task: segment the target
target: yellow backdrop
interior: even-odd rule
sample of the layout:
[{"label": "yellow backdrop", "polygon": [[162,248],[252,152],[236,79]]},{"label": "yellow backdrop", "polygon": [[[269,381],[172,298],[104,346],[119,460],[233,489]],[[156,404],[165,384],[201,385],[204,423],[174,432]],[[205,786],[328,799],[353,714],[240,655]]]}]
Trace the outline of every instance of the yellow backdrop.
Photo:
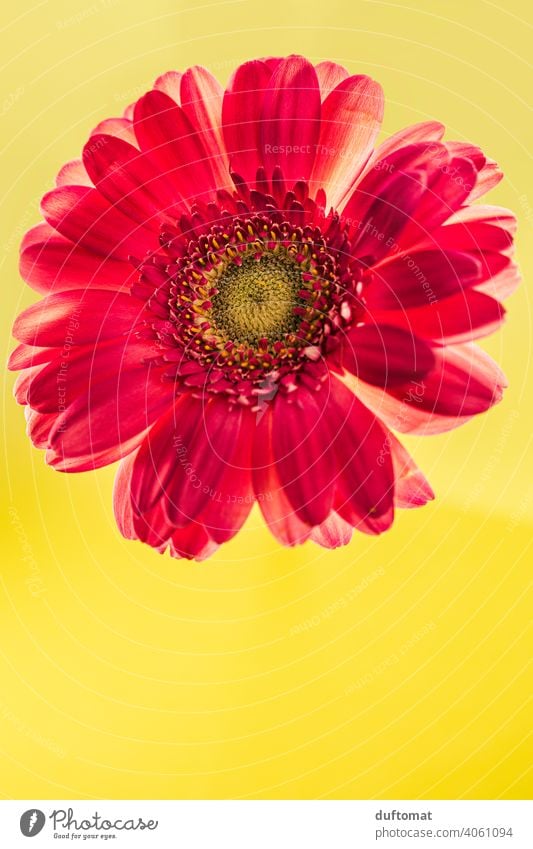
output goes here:
[{"label": "yellow backdrop", "polygon": [[[4,400],[3,553],[0,575],[0,792],[4,797],[195,798],[247,797],[264,798],[521,798],[529,795],[527,732],[526,561],[532,522],[531,477],[525,462],[533,412],[525,392],[531,342],[528,291],[525,285],[511,300],[507,327],[484,346],[504,367],[511,383],[502,405],[459,430],[436,438],[407,440],[410,448],[435,487],[437,501],[423,510],[401,513],[393,530],[382,538],[357,537],[347,549],[329,553],[312,545],[288,551],[273,541],[255,513],[240,536],[204,565],[172,560],[119,536],[110,508],[114,468],[75,477],[53,472],[25,437],[23,412],[12,399],[10,375]],[[476,141],[505,168],[507,180],[492,193],[493,202],[512,207],[520,215],[519,257],[526,280],[532,264],[533,191],[524,184],[529,161],[526,104],[531,88],[526,59],[531,55],[527,0],[402,2],[335,0],[234,0],[197,3],[192,0],[25,0],[22,5],[11,0],[2,10],[1,244],[4,360],[12,346],[8,333],[14,315],[36,297],[17,277],[17,248],[22,232],[38,220],[37,203],[61,164],[78,154],[89,130],[104,117],[118,114],[165,70],[203,63],[225,82],[235,64],[257,55],[302,52],[316,62],[327,57],[380,79],[387,97],[384,135],[422,119],[438,118],[448,124],[448,136]]]}]

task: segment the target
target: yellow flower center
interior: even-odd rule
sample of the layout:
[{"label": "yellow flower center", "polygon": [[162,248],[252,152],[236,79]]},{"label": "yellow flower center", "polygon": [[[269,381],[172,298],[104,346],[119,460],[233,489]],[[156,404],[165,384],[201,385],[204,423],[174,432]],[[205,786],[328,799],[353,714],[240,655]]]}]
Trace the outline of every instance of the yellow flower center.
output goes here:
[{"label": "yellow flower center", "polygon": [[298,321],[293,308],[301,302],[297,294],[302,287],[301,268],[286,254],[282,256],[272,253],[264,253],[258,258],[247,255],[240,266],[232,263],[228,264],[216,282],[217,294],[213,297],[211,315],[214,326],[220,335],[229,340],[256,346],[261,338],[274,342],[297,330]]}]

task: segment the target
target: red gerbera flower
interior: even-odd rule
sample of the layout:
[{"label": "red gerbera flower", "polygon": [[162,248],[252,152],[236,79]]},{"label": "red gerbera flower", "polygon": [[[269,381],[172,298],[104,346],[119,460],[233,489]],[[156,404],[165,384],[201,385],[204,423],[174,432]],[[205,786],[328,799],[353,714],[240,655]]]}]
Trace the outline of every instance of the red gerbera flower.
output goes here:
[{"label": "red gerbera flower", "polygon": [[287,546],[309,539],[329,548],[349,542],[353,527],[374,535],[390,527],[395,506],[417,507],[433,497],[430,486],[391,430],[430,434],[456,427],[500,400],[505,380],[499,368],[472,340],[493,331],[503,319],[502,301],[519,279],[511,258],[515,216],[503,208],[471,204],[502,177],[496,165],[472,144],[442,141],[444,126],[432,121],[404,129],[373,150],[384,110],[380,85],[328,61],[314,66],[300,56],[246,62],[235,71],[225,92],[203,67],[167,73],[120,118],[105,120],[93,131],[80,160],[66,164],[41,204],[45,221],[29,231],[22,244],[21,271],[27,283],[46,296],[16,319],[14,335],[22,342],[11,357],[10,368],[23,370],[16,383],[16,399],[26,405],[29,436],[59,471],[78,472],[122,460],[116,480],[115,511],[121,532],[175,556],[204,559],[239,530],[256,500],[275,538]]}]

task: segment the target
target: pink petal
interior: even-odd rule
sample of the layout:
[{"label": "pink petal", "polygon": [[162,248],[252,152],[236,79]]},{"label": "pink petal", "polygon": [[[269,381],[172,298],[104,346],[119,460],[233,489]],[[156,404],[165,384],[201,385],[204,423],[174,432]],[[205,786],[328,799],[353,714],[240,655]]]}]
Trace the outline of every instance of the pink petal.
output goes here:
[{"label": "pink petal", "polygon": [[8,363],[8,369],[15,371],[50,362],[57,354],[56,348],[45,348],[29,346],[23,343],[16,347],[10,356]]},{"label": "pink petal", "polygon": [[388,137],[382,144],[378,146],[370,158],[364,171],[364,175],[378,163],[388,158],[391,154],[400,149],[413,144],[423,144],[425,148],[425,154],[427,158],[431,158],[445,131],[444,125],[435,121],[428,121],[409,126]]},{"label": "pink petal", "polygon": [[323,187],[326,192],[328,204],[337,207],[341,206],[343,201],[352,191],[355,183],[366,163],[380,128],[383,115],[383,93],[380,85],[365,75],[349,77],[338,85],[328,96],[322,106],[321,128],[316,158],[311,180],[314,187]]},{"label": "pink petal", "polygon": [[411,508],[421,506],[434,498],[433,490],[420,470],[405,448],[390,431],[387,437],[387,444],[392,457],[395,480],[395,493],[394,498],[396,506],[402,508]]},{"label": "pink petal", "polygon": [[18,404],[25,405],[28,403],[28,395],[32,383],[46,367],[45,365],[36,365],[27,368],[20,372],[15,381],[13,389],[14,396]]},{"label": "pink petal", "polygon": [[484,166],[487,160],[485,156],[480,148],[468,142],[458,141],[451,140],[453,141],[446,141],[445,144],[452,157],[469,158],[475,167],[476,171],[480,171]]},{"label": "pink petal", "polygon": [[180,105],[180,93],[182,73],[175,71],[169,71],[159,76],[154,83],[153,88],[163,92],[174,100],[177,105]]},{"label": "pink petal", "polygon": [[352,526],[333,511],[329,515],[326,520],[312,530],[309,538],[314,542],[328,549],[332,549],[346,545],[350,542],[353,532]]},{"label": "pink petal", "polygon": [[469,202],[473,202],[496,186],[503,178],[503,173],[496,162],[488,160],[478,174],[475,185],[469,196]]},{"label": "pink petal", "polygon": [[71,245],[69,241],[63,239],[47,222],[41,222],[27,230],[22,239],[20,249],[22,251],[35,244],[47,242],[51,238],[55,237]]},{"label": "pink petal", "polygon": [[89,290],[72,290],[49,295],[27,309],[18,316],[13,326],[13,336],[26,344],[43,347],[48,346],[65,346],[69,341],[69,347],[88,344],[130,333],[143,317],[145,304],[133,296],[111,291]]},{"label": "pink petal", "polygon": [[319,84],[321,99],[323,102],[327,96],[342,82],[349,77],[349,72],[343,66],[331,61],[324,61],[319,63],[315,66],[315,70]]},{"label": "pink petal", "polygon": [[475,222],[482,222],[505,228],[509,233],[514,234],[516,230],[516,216],[512,211],[506,208],[498,206],[479,204],[478,205],[464,206],[459,209],[448,219],[447,226],[458,223],[468,224]]},{"label": "pink petal", "polygon": [[26,432],[34,446],[40,449],[44,449],[48,447],[49,434],[55,422],[56,416],[53,414],[41,414],[26,407],[25,409],[27,424]]},{"label": "pink petal", "polygon": [[521,276],[518,268],[514,263],[510,263],[509,265],[493,277],[487,279],[481,284],[476,286],[476,290],[488,295],[499,300],[504,300],[514,293],[521,281]]},{"label": "pink petal", "polygon": [[134,131],[132,119],[122,118],[115,118],[105,119],[97,125],[91,133],[91,137],[103,135],[109,135],[135,146],[137,145],[136,138]]},{"label": "pink petal", "polygon": [[271,176],[276,165],[280,165],[286,181],[290,184],[300,180],[308,181],[315,157],[315,149],[319,138],[321,108],[318,81],[314,68],[307,60],[299,56],[289,56],[280,63],[273,74],[264,98],[261,116],[260,141],[263,161],[267,172],[267,176]]},{"label": "pink petal", "polygon": [[472,202],[487,192],[501,181],[503,174],[495,161],[487,159],[480,148],[467,142],[450,141],[445,144],[454,156],[466,157],[470,159],[476,167],[477,173],[475,184],[470,192],[468,200]]},{"label": "pink petal", "polygon": [[82,185],[92,187],[92,182],[86,171],[84,164],[79,158],[66,163],[60,170],[56,177],[56,186],[73,185]]},{"label": "pink petal", "polygon": [[130,489],[131,475],[137,452],[135,451],[130,454],[120,463],[115,479],[113,494],[113,503],[115,518],[121,534],[127,539],[136,539],[136,534],[133,521],[133,512],[130,494]]},{"label": "pink petal", "polygon": [[181,103],[184,111],[194,128],[199,131],[218,185],[223,188],[228,182],[228,159],[224,143],[222,131],[222,111],[223,89],[215,78],[203,67],[195,66],[187,70],[182,76],[180,85]]},{"label": "pink petal", "polygon": [[123,117],[127,120],[133,122],[134,116],[134,112],[135,102],[133,102],[126,107],[123,113]]}]

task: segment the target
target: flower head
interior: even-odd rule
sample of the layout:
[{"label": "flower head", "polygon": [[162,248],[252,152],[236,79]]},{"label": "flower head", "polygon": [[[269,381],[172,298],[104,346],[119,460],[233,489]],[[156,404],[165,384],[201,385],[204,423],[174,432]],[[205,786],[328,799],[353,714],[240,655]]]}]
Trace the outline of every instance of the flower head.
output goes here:
[{"label": "flower head", "polygon": [[500,180],[500,169],[473,144],[443,141],[444,127],[433,121],[409,127],[374,148],[383,113],[383,95],[379,84],[328,61],[313,66],[303,56],[250,61],[236,69],[225,92],[203,67],[165,74],[122,117],[105,120],[92,132],[81,157],[61,168],[55,188],[42,199],[43,222],[27,232],[21,247],[21,275],[45,297],[18,317],[13,334],[21,341],[9,364],[20,371],[15,397],[26,406],[29,435],[51,466],[66,473],[93,469],[121,459],[115,487],[115,512],[121,532],[175,556],[204,559],[239,530],[256,501],[275,537],[288,546],[310,539],[329,548],[348,543],[354,528],[374,534],[389,528],[396,507],[420,506],[434,496],[429,485],[393,432],[436,433],[455,427],[499,401],[506,382],[500,369],[472,340],[491,332],[504,320],[502,302],[519,279],[511,257],[515,219],[509,210],[471,203]]}]

